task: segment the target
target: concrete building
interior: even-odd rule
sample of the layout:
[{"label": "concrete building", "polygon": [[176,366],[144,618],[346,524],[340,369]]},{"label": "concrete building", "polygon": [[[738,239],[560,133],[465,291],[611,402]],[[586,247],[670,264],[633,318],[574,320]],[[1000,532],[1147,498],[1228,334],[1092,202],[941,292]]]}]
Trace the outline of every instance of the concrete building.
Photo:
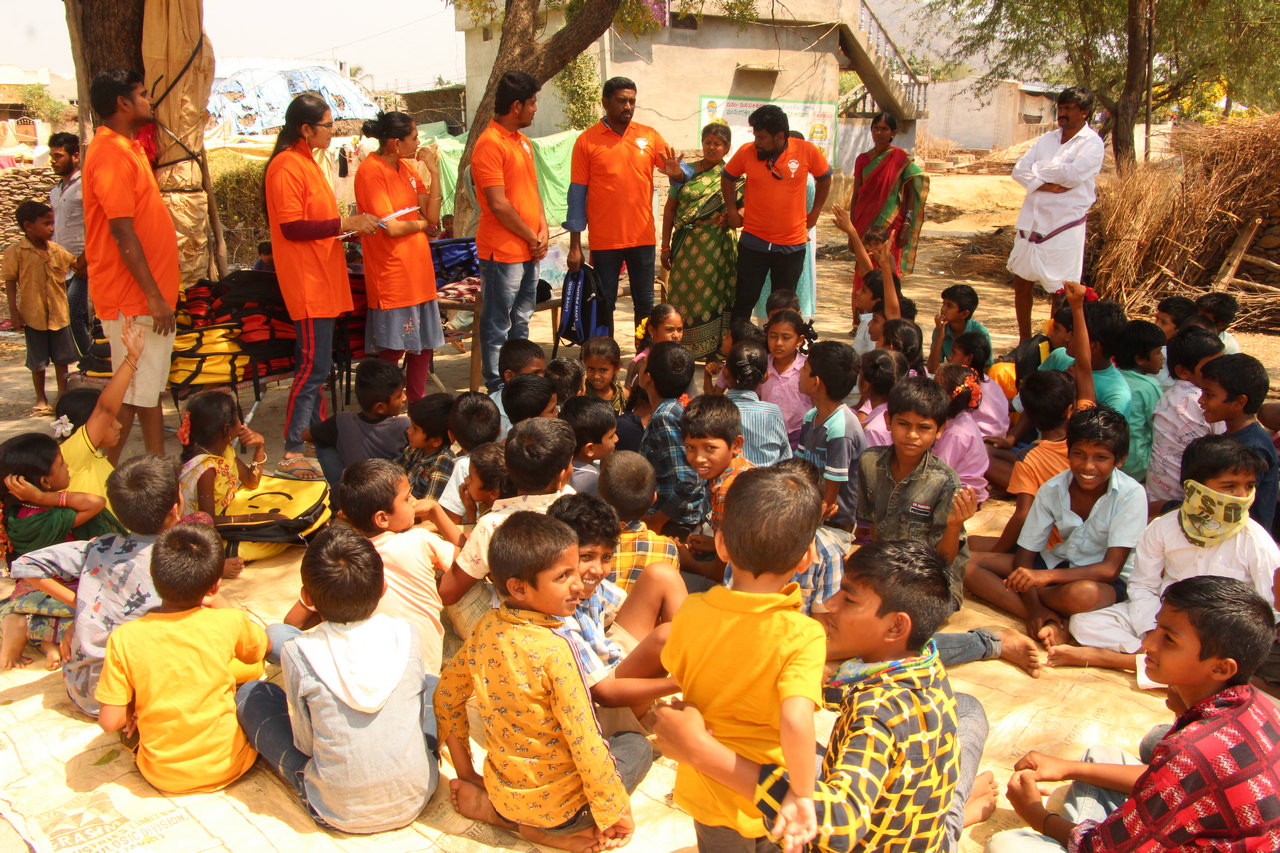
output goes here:
[{"label": "concrete building", "polygon": [[1061,87],[1042,83],[1002,80],[989,92],[979,97],[975,90],[978,77],[969,77],[958,81],[930,83],[930,116],[920,124],[931,137],[952,140],[961,149],[1004,149],[1037,137],[1056,127],[1056,96]]},{"label": "concrete building", "polygon": [[[750,140],[746,117],[760,103],[776,102],[788,112],[793,126],[826,151],[833,163],[851,168],[855,153],[870,146],[865,116],[837,120],[839,73],[857,70],[877,106],[892,110],[903,119],[904,141],[910,140],[913,121],[925,114],[925,86],[914,75],[866,0],[797,0],[773,7],[773,14],[790,17],[762,18],[742,26],[708,9],[702,17],[671,15],[667,25],[642,37],[610,30],[591,47],[600,81],[620,75],[635,80],[639,94],[635,120],[654,127],[679,151],[698,148],[700,129],[713,118],[724,118],[733,130],[735,146]],[[467,63],[466,103],[471,113],[482,98],[498,49],[501,34],[497,24],[472,20],[460,3],[456,8],[456,28],[464,33]],[[563,130],[565,109],[555,85],[547,84],[539,97],[539,110],[529,135],[544,136]],[[561,25],[560,12],[548,11],[547,32]]]}]

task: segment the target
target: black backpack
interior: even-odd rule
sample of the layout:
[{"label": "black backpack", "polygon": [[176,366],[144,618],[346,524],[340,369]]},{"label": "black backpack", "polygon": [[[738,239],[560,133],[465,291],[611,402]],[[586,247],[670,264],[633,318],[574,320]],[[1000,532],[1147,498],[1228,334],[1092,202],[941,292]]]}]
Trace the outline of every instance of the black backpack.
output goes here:
[{"label": "black backpack", "polygon": [[566,344],[580,346],[591,338],[609,335],[609,319],[605,310],[598,277],[590,266],[583,264],[577,273],[566,273],[562,291],[562,312],[557,337]]}]

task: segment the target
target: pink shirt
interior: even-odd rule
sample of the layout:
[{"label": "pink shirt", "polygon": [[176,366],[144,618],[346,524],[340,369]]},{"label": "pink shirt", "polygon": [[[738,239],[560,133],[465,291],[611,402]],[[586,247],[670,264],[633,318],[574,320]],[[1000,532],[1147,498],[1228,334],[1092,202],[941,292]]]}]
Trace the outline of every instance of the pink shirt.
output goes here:
[{"label": "pink shirt", "polygon": [[1151,501],[1181,500],[1184,495],[1180,474],[1183,451],[1190,442],[1197,438],[1210,434],[1221,434],[1225,432],[1225,423],[1208,424],[1199,403],[1201,389],[1190,381],[1178,379],[1162,396],[1153,413],[1153,442],[1146,482],[1148,497]]},{"label": "pink shirt", "polygon": [[775,403],[782,411],[786,427],[793,450],[798,443],[805,414],[815,405],[808,396],[800,392],[798,383],[801,369],[808,359],[804,354],[798,352],[790,367],[780,374],[775,370],[773,355],[769,356],[766,377],[758,391],[760,400]]},{"label": "pink shirt", "polygon": [[887,403],[883,403],[872,408],[867,412],[866,419],[863,425],[863,431],[866,447],[883,446],[892,444],[889,428],[887,422]]},{"label": "pink shirt", "polygon": [[439,594],[436,571],[447,571],[452,564],[456,553],[454,546],[436,534],[422,528],[413,528],[399,533],[385,532],[370,539],[383,561],[384,577],[387,587],[376,612],[405,619],[417,627],[421,646],[423,662],[428,673],[437,674],[441,671],[444,629],[441,621],[442,601]]},{"label": "pink shirt", "polygon": [[981,434],[988,437],[1004,436],[1008,431],[1010,423],[1009,402],[1001,386],[988,376],[982,379],[980,386],[982,397],[979,407],[973,411],[973,416]]},{"label": "pink shirt", "polygon": [[981,433],[971,412],[966,411],[947,422],[943,431],[932,449],[934,455],[954,470],[963,485],[974,489],[979,504],[988,498],[988,486],[985,476],[989,460]]}]

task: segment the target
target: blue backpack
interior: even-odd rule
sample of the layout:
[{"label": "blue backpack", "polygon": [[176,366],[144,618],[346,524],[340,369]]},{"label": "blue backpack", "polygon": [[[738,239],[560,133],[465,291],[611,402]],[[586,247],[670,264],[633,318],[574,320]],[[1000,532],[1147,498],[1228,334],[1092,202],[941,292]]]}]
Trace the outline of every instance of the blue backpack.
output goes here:
[{"label": "blue backpack", "polygon": [[564,344],[580,346],[591,338],[609,335],[609,319],[605,310],[598,277],[590,266],[583,264],[577,273],[566,273],[562,291],[562,310],[557,336]]}]

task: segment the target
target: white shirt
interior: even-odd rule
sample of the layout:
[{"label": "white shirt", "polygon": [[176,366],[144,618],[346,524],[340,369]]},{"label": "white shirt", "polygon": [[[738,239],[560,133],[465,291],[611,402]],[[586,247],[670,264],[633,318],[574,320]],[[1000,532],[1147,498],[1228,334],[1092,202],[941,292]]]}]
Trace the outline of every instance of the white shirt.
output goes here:
[{"label": "white shirt", "polygon": [[[1087,519],[1082,519],[1072,510],[1069,488],[1074,475],[1069,468],[1045,481],[1037,493],[1018,540],[1018,547],[1040,553],[1048,568],[1081,566],[1101,562],[1110,547],[1135,548],[1146,526],[1147,506],[1142,486],[1118,468],[1113,470],[1106,492],[1097,499]],[[1134,563],[1134,553],[1130,551],[1119,578],[1126,581]],[[1054,527],[1063,540],[1051,548],[1046,547]]]},{"label": "white shirt", "polygon": [[[1102,168],[1106,147],[1096,132],[1087,125],[1064,144],[1060,142],[1062,130],[1058,129],[1045,134],[1019,159],[1012,172],[1012,178],[1028,190],[1016,224],[1017,229],[1026,233],[1037,232],[1045,236],[1057,228],[1084,217],[1096,199],[1096,178]],[[1063,193],[1037,192],[1038,188],[1049,182],[1069,188]]]},{"label": "white shirt", "polygon": [[1280,566],[1280,550],[1265,528],[1251,518],[1239,533],[1224,541],[1209,547],[1193,545],[1181,530],[1179,512],[1173,511],[1158,518],[1147,527],[1138,543],[1133,570],[1127,586],[1130,621],[1139,636],[1155,627],[1162,592],[1173,583],[1190,577],[1219,576],[1238,579],[1250,584],[1269,603],[1272,599],[1272,582],[1274,573]]},{"label": "white shirt", "polygon": [[1162,396],[1153,414],[1153,441],[1146,482],[1147,495],[1151,501],[1181,500],[1184,494],[1181,477],[1182,456],[1188,444],[1197,438],[1211,434],[1223,434],[1226,426],[1220,422],[1210,425],[1206,421],[1199,403],[1200,389],[1190,381],[1178,379]]}]

